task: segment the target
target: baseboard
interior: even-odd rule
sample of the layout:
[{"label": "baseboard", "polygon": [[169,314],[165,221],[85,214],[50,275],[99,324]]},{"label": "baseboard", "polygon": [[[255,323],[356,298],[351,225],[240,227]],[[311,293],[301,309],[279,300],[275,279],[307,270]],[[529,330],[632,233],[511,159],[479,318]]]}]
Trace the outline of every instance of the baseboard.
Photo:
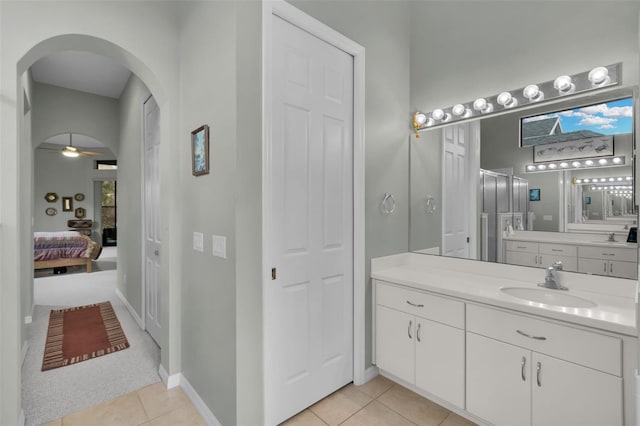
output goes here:
[{"label": "baseboard", "polygon": [[32,323],[33,315],[35,308],[35,303],[34,303],[31,308],[30,315],[24,317],[24,323],[26,324],[30,324]]},{"label": "baseboard", "polygon": [[221,424],[210,409],[207,406],[186,378],[180,373],[180,385],[187,396],[200,414],[203,418],[206,424],[212,426],[221,426]]},{"label": "baseboard", "polygon": [[115,290],[116,294],[125,306],[134,319],[138,324],[143,331],[145,328],[144,322],[122,293],[117,287]]},{"label": "baseboard", "polygon": [[25,340],[22,346],[21,355],[22,364],[24,363],[28,349],[29,346],[27,341]]},{"label": "baseboard", "polygon": [[158,370],[161,379],[168,389],[170,389],[179,386],[181,383],[181,373],[175,374],[170,376],[161,363]]}]

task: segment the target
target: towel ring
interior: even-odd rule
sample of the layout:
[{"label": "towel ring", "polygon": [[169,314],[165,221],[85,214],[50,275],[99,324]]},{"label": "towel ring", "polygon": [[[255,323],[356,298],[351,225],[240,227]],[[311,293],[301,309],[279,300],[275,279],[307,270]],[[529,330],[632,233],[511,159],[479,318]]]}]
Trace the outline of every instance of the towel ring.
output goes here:
[{"label": "towel ring", "polygon": [[395,212],[396,207],[396,203],[395,199],[393,195],[389,193],[385,193],[383,199],[381,203],[381,209],[384,214],[391,214]]}]

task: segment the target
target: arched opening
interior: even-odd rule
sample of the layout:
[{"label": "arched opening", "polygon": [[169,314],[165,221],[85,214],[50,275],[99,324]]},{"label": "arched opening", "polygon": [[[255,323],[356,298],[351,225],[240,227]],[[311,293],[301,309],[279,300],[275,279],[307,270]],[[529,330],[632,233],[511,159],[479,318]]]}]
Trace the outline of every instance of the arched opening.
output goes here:
[{"label": "arched opening", "polygon": [[[62,157],[55,149],[56,136],[61,127],[69,134],[94,136],[105,143],[104,158],[118,160],[119,168],[117,180],[128,182],[128,187],[123,188],[125,203],[120,221],[129,237],[123,240],[118,270],[111,278],[119,283],[114,289],[121,303],[122,310],[115,309],[118,316],[131,314],[131,321],[121,320],[124,326],[132,330],[137,326],[145,329],[145,274],[143,264],[143,237],[144,211],[141,183],[143,179],[143,103],[152,94],[161,109],[169,110],[166,94],[153,73],[144,63],[121,47],[106,40],[86,35],[70,34],[53,37],[36,44],[17,62],[18,93],[24,93],[23,108],[17,107],[18,125],[19,156],[25,160],[18,191],[26,201],[20,208],[24,217],[35,217],[43,210],[36,201],[44,189],[38,183],[37,172],[43,169],[40,157],[49,157],[42,160],[52,169],[74,169],[80,162],[57,165]],[[27,71],[36,61],[53,53],[70,50],[101,55],[126,67],[133,73],[123,94],[129,97],[124,101],[116,101],[117,117],[130,116],[132,120],[118,120],[118,129],[110,137],[87,129],[86,122],[73,117],[60,117],[46,129],[36,124],[42,119],[41,98],[38,93],[38,83],[29,80]],[[23,258],[32,251],[33,231],[41,225],[35,219],[31,225],[24,220],[20,227],[19,238],[25,244],[20,253],[21,287],[30,280],[33,264],[31,258]],[[71,195],[77,204],[86,203],[79,209],[96,210],[96,204],[90,207],[87,202],[95,199],[96,176],[81,177],[85,190],[74,189],[68,179],[61,189],[52,191],[64,196]],[[31,312],[29,307],[34,305],[36,289],[17,289],[24,316],[35,321],[39,309]],[[97,377],[80,370],[69,382],[105,380],[103,367]],[[64,412],[53,411],[52,417],[31,419],[30,407],[23,400],[23,406],[29,423],[46,421],[61,417]],[[87,299],[73,296],[53,305],[76,306],[101,295],[93,294]],[[160,356],[159,350],[152,358],[155,377],[150,377],[147,368],[147,382],[160,379],[158,372]],[[108,390],[98,399],[104,401],[131,389],[125,388]],[[60,402],[48,395],[48,403],[54,408],[59,408]],[[68,404],[66,410],[76,411],[79,405]],[[150,337],[137,347],[149,347]],[[68,218],[64,217],[57,227],[65,227]],[[62,399],[70,400],[75,398],[66,392]],[[22,386],[28,385],[33,377],[25,378]],[[166,132],[169,127],[164,122],[160,127]],[[52,185],[53,180],[44,178],[45,184]],[[88,403],[99,403],[93,395]],[[51,149],[47,152],[42,147],[43,143]],[[161,345],[165,339],[156,337]],[[88,165],[94,162],[90,159],[85,159]],[[23,361],[26,352],[23,346]],[[86,152],[88,147],[80,145]]]}]

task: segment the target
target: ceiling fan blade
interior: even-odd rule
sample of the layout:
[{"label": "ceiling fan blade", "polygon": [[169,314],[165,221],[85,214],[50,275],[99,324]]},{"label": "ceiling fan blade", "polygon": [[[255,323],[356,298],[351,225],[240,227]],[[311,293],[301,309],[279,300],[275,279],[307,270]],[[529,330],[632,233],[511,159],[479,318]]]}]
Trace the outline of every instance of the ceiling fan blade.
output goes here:
[{"label": "ceiling fan blade", "polygon": [[105,153],[101,152],[92,151],[78,150],[78,153],[81,155],[93,156],[98,155],[105,155]]},{"label": "ceiling fan blade", "polygon": [[55,152],[60,152],[60,150],[59,148],[47,147],[43,147],[39,146],[35,149],[48,151]]}]

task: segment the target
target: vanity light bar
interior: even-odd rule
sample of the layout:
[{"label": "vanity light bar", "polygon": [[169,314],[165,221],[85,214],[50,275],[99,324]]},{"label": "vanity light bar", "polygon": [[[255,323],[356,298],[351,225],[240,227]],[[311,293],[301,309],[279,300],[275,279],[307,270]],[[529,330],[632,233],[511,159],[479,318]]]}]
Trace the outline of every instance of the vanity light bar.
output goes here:
[{"label": "vanity light bar", "polygon": [[587,71],[571,75],[562,75],[553,80],[541,83],[527,85],[526,87],[510,91],[505,91],[489,97],[476,99],[465,103],[459,103],[447,108],[439,108],[427,113],[417,112],[413,115],[412,126],[417,136],[419,131],[472,118],[476,118],[532,104],[555,99],[572,94],[577,94],[612,86],[620,84],[621,63],[604,66],[599,66]]},{"label": "vanity light bar", "polygon": [[603,157],[582,159],[544,162],[525,164],[525,173],[529,173],[553,171],[563,170],[590,169],[604,167],[622,166],[625,165],[625,156],[612,156],[610,157]]}]

